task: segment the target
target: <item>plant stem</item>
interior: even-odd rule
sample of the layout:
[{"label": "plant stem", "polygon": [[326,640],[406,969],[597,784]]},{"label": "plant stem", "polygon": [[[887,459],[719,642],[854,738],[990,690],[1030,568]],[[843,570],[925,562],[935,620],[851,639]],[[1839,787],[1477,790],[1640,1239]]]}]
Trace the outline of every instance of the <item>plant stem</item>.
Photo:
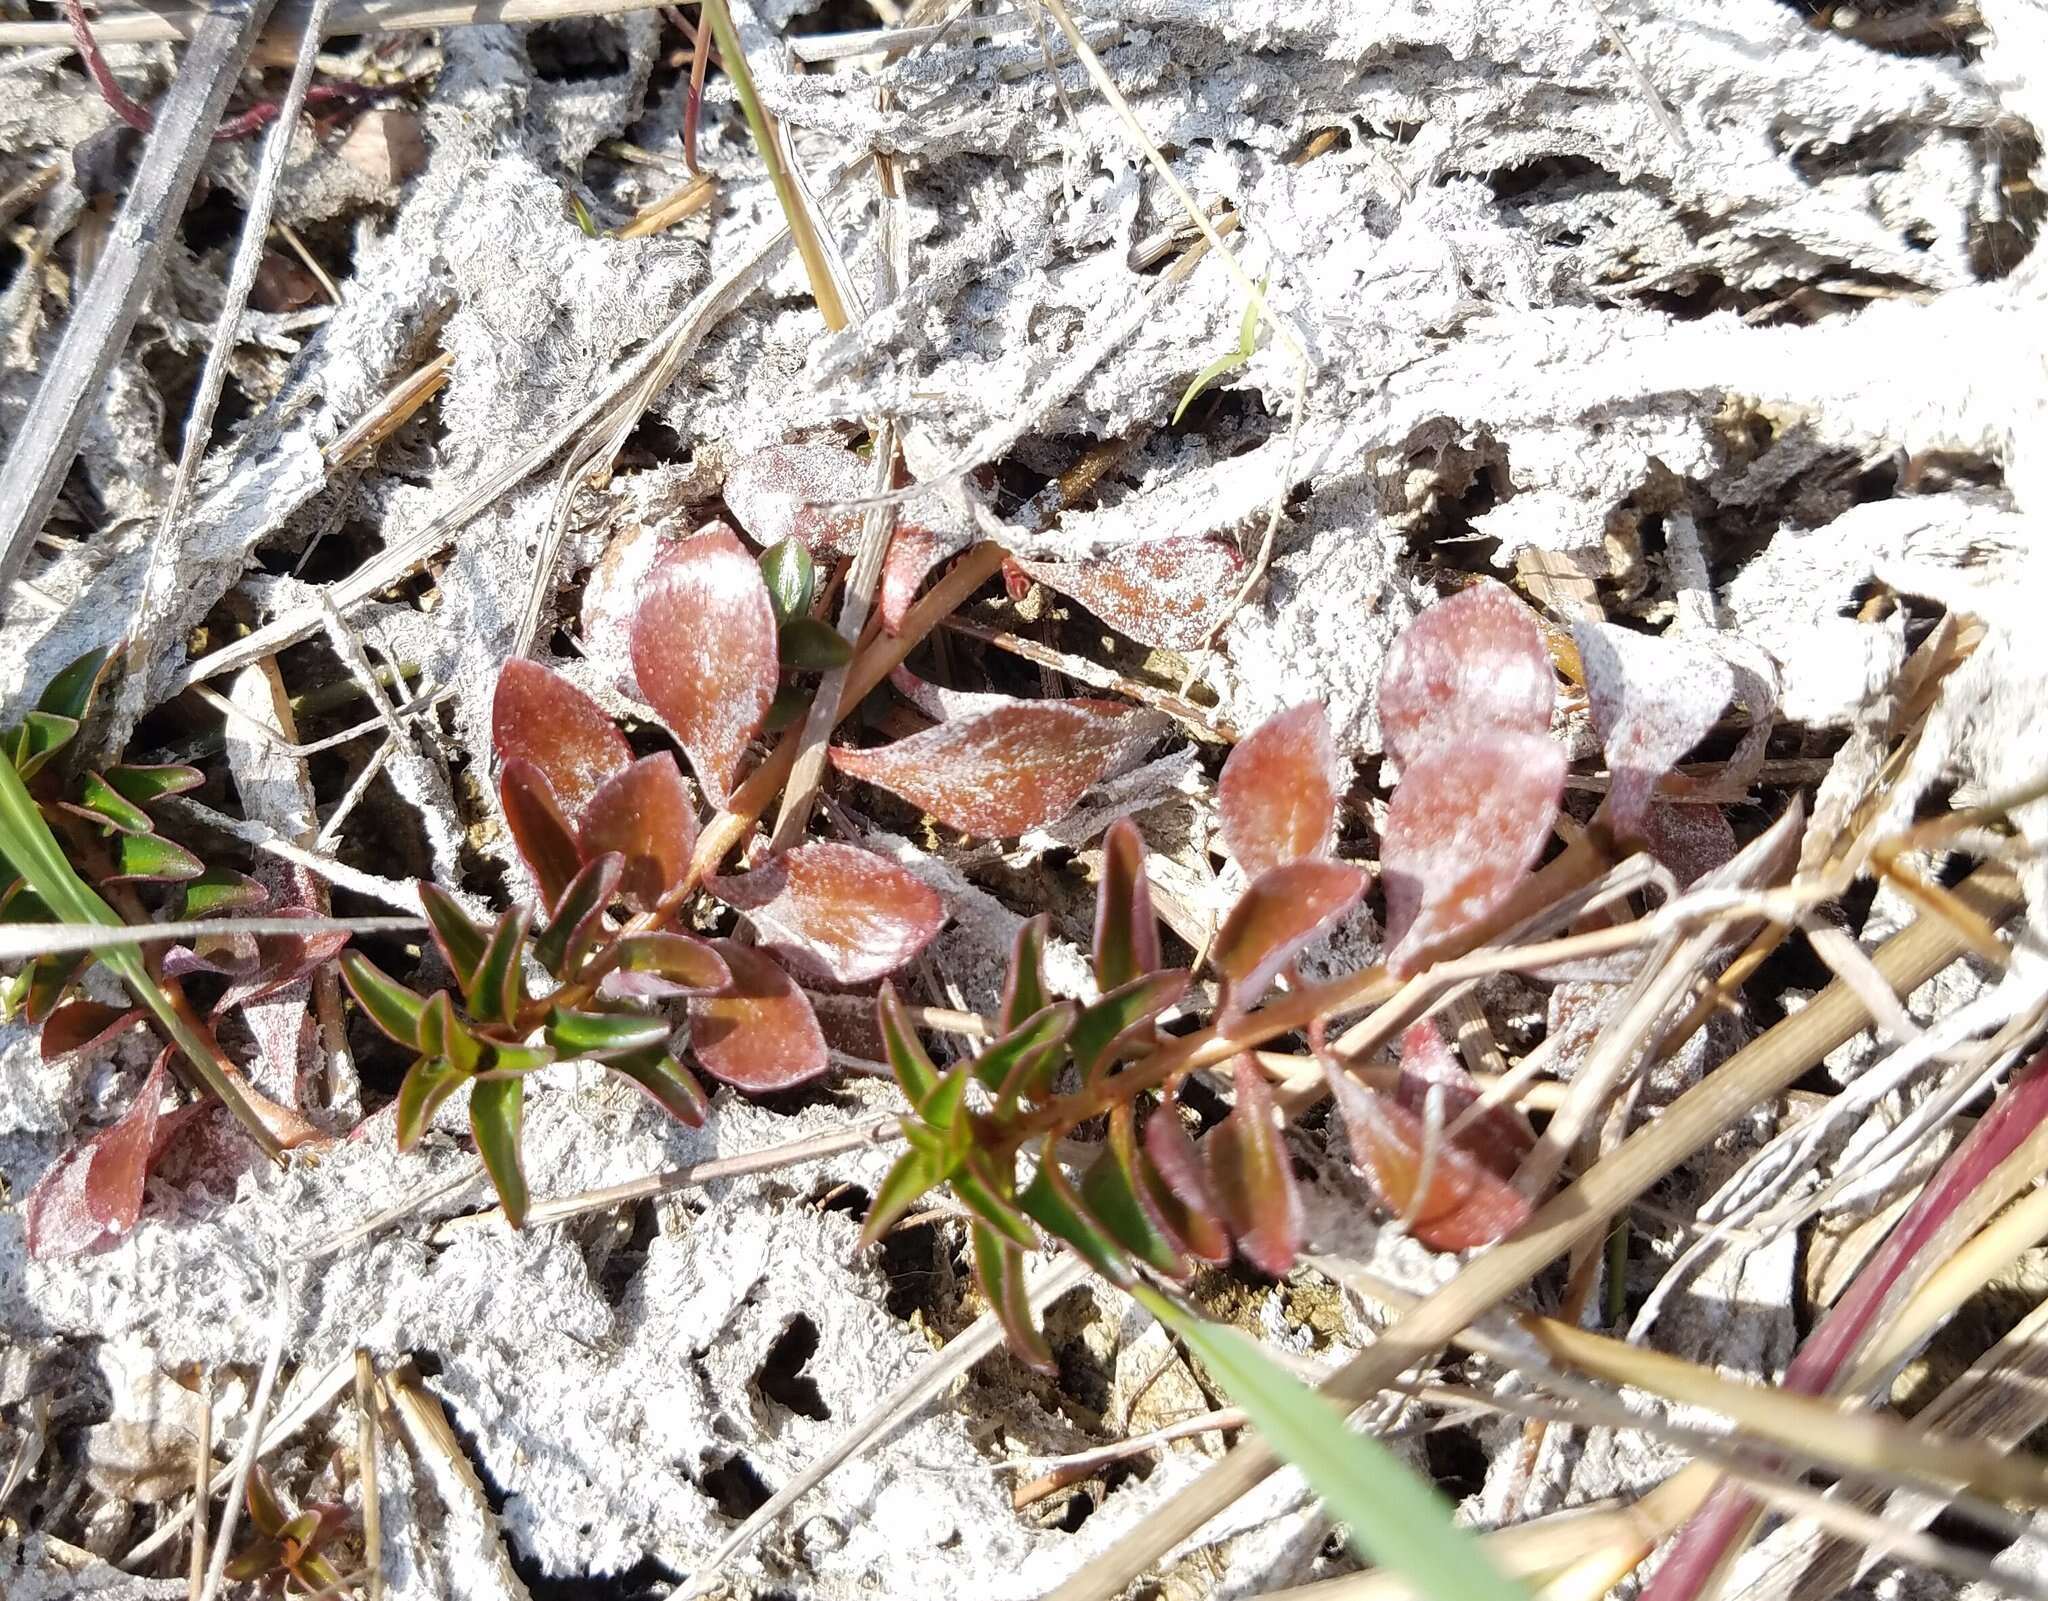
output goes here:
[{"label": "plant stem", "polygon": [[828,328],[836,332],[848,325],[847,315],[811,218],[781,158],[778,130],[759,100],[736,28],[724,0],[702,0],[701,19],[717,43],[723,66],[731,80],[789,226],[791,238],[804,265],[813,296]]}]

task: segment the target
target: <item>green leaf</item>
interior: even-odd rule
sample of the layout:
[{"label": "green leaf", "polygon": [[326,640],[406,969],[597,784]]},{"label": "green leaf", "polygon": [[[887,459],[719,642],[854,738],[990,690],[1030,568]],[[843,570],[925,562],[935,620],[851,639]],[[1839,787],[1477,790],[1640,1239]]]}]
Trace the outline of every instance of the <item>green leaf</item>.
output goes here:
[{"label": "green leaf", "polygon": [[1113,1284],[1127,1287],[1134,1277],[1123,1249],[1091,1217],[1059,1166],[1054,1150],[1055,1141],[1049,1138],[1041,1146],[1036,1174],[1018,1198],[1021,1208],[1051,1235],[1074,1247],[1088,1263]]},{"label": "green leaf", "polygon": [[528,1074],[550,1065],[558,1059],[556,1052],[550,1048],[529,1046],[485,1038],[479,1041],[480,1053],[475,1075],[481,1078],[497,1079]]},{"label": "green leaf", "polygon": [[556,903],[545,931],[534,941],[534,955],[545,971],[559,978],[580,962],[589,945],[588,932],[617,895],[625,863],[620,852],[605,852],[584,865]]},{"label": "green leaf", "polygon": [[976,1277],[984,1294],[1002,1323],[1012,1351],[1025,1364],[1048,1375],[1057,1374],[1057,1363],[1030,1308],[1024,1280],[1023,1258],[1017,1246],[978,1220],[971,1227]]},{"label": "green leaf", "polygon": [[25,780],[36,775],[55,754],[71,741],[80,726],[76,720],[39,711],[28,713],[23,722],[6,733],[6,756]]},{"label": "green leaf", "polygon": [[[72,868],[13,764],[0,760],[0,851],[41,901],[64,921],[123,928],[122,919]],[[282,1148],[227,1071],[218,1047],[152,976],[135,945],[102,947],[97,958],[114,971],[183,1053],[202,1082],[223,1103],[267,1157],[281,1158]]]},{"label": "green leaf", "polygon": [[21,1012],[27,1022],[34,1026],[42,1025],[61,1002],[72,986],[83,974],[91,959],[89,955],[47,956],[32,961],[23,972],[19,1000]]},{"label": "green leaf", "polygon": [[179,882],[200,877],[205,867],[190,851],[156,834],[120,834],[115,839],[115,871],[102,881],[109,883],[141,881]]},{"label": "green leaf", "polygon": [[440,1105],[465,1081],[466,1076],[441,1057],[423,1057],[414,1063],[402,1082],[396,1105],[396,1130],[399,1149],[408,1152],[417,1142]]},{"label": "green leaf", "polygon": [[1109,992],[1081,1012],[1068,1039],[1076,1062],[1084,1077],[1092,1079],[1115,1059],[1117,1044],[1127,1032],[1178,1001],[1185,992],[1191,975],[1180,968],[1145,975]]},{"label": "green leaf", "polygon": [[181,794],[200,787],[204,777],[196,768],[182,764],[152,764],[148,765],[122,765],[108,768],[103,781],[116,792],[136,806],[145,807],[166,796]]},{"label": "green leaf", "polygon": [[760,567],[776,622],[780,626],[807,615],[815,593],[815,564],[809,550],[791,536],[772,544],[760,557]]},{"label": "green leaf", "polygon": [[481,1064],[483,1048],[456,1014],[447,991],[437,991],[427,1002],[420,1015],[418,1027],[419,1048],[424,1055],[446,1057],[452,1067],[466,1076],[474,1073]]},{"label": "green leaf", "polygon": [[1370,1435],[1351,1431],[1340,1409],[1302,1384],[1237,1330],[1212,1323],[1144,1284],[1130,1291],[1158,1319],[1180,1334],[1280,1457],[1299,1468],[1333,1515],[1348,1525],[1351,1544],[1363,1560],[1399,1573],[1417,1595],[1472,1601],[1529,1601],[1528,1594],[1494,1567],[1474,1537],[1454,1523],[1451,1506]]},{"label": "green leaf", "polygon": [[975,1062],[965,1058],[946,1070],[918,1110],[925,1125],[945,1135],[947,1149],[957,1157],[964,1155],[971,1141],[966,1094],[967,1085],[973,1080]]},{"label": "green leaf", "polygon": [[1079,1194],[1091,1213],[1118,1243],[1159,1272],[1176,1280],[1184,1280],[1192,1269],[1180,1246],[1153,1215],[1143,1190],[1142,1159],[1131,1133],[1131,1107],[1125,1102],[1112,1113],[1112,1137],[1084,1174]]},{"label": "green leaf", "polygon": [[586,1058],[610,1062],[614,1058],[630,1056],[665,1046],[675,1027],[665,1018],[640,1013],[583,1011],[557,1007],[550,1012],[545,1029],[546,1040],[565,1058]]},{"label": "green leaf", "polygon": [[669,1114],[692,1127],[701,1127],[709,1108],[708,1100],[696,1078],[685,1066],[664,1050],[659,1048],[610,1060],[604,1065],[635,1083]]},{"label": "green leaf", "polygon": [[425,999],[386,974],[358,951],[351,950],[341,954],[340,965],[343,979],[358,1004],[378,1028],[395,1041],[416,1050],[421,1048],[420,1033],[421,1015],[428,1003]]},{"label": "green leaf", "polygon": [[1105,837],[1093,943],[1096,982],[1102,991],[1112,991],[1160,967],[1160,941],[1144,865],[1145,853],[1142,837],[1129,818],[1117,819]]},{"label": "green leaf", "polygon": [[998,1116],[1018,1097],[1036,1093],[1042,1079],[1048,1083],[1057,1061],[1057,1052],[1069,1035],[1081,1008],[1073,1001],[1061,1001],[1048,1006],[987,1047],[975,1061],[976,1074],[986,1086],[999,1093]]},{"label": "green leaf", "polygon": [[154,823],[147,813],[118,792],[98,773],[88,772],[80,783],[78,802],[64,802],[65,810],[125,834],[147,834],[154,831]]},{"label": "green leaf", "polygon": [[790,726],[804,716],[812,698],[810,689],[791,683],[779,685],[764,717],[763,732],[778,733]]},{"label": "green leaf", "polygon": [[38,701],[40,711],[77,722],[86,716],[106,668],[120,647],[116,643],[88,653],[74,660],[49,681]]},{"label": "green leaf", "polygon": [[1249,301],[1241,319],[1240,336],[1237,347],[1214,360],[1197,373],[1185,390],[1173,415],[1172,424],[1177,424],[1188,407],[1199,394],[1218,378],[1245,365],[1254,353],[1257,331],[1270,274],[1262,278],[1258,293]]},{"label": "green leaf", "polygon": [[879,1025],[889,1063],[912,1108],[921,1108],[937,1085],[939,1074],[910,1024],[893,985],[885,980],[880,989],[877,1005]]},{"label": "green leaf", "polygon": [[1005,1156],[1004,1162],[1013,1170],[1007,1178],[998,1172],[991,1154],[983,1149],[971,1148],[965,1154],[961,1165],[951,1176],[952,1186],[962,1202],[984,1223],[1028,1249],[1036,1249],[1039,1241],[1028,1220],[1015,1204],[1014,1157]]},{"label": "green leaf", "polygon": [[618,943],[621,969],[654,974],[684,988],[706,994],[721,990],[731,983],[731,971],[710,943],[674,932],[629,936]]},{"label": "green leaf", "polygon": [[474,921],[453,897],[437,885],[423,881],[418,884],[418,894],[435,939],[452,973],[465,992],[488,943],[489,931]]},{"label": "green leaf", "polygon": [[913,1204],[944,1178],[936,1159],[914,1146],[890,1168],[871,1201],[861,1237],[862,1245],[872,1245],[908,1211]]},{"label": "green leaf", "polygon": [[254,879],[227,868],[209,867],[198,876],[185,882],[182,915],[189,920],[220,916],[263,906],[268,900],[268,892]]},{"label": "green leaf", "polygon": [[828,623],[809,617],[796,617],[782,624],[778,634],[779,659],[784,670],[827,670],[845,665],[852,658],[852,646]]},{"label": "green leaf", "polygon": [[472,1131],[480,1156],[496,1190],[509,1222],[515,1228],[522,1227],[529,1207],[529,1194],[521,1157],[521,1138],[524,1078],[477,1081],[471,1092],[469,1111]]},{"label": "green leaf", "polygon": [[1051,1002],[1043,981],[1043,953],[1050,926],[1049,914],[1040,914],[1024,922],[1015,936],[998,1019],[1002,1030],[1007,1035],[1045,1008]]},{"label": "green leaf", "polygon": [[509,908],[498,920],[465,993],[471,1014],[485,1024],[511,1025],[516,1018],[523,1000],[522,958],[531,911],[522,905]]}]

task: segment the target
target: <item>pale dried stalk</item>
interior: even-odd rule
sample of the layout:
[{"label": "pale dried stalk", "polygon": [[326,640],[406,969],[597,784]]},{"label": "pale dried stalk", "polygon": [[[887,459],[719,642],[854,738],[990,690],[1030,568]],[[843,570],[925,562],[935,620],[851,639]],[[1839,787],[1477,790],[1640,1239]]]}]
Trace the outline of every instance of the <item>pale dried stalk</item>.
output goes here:
[{"label": "pale dried stalk", "polygon": [[[1373,1346],[1345,1366],[1325,1388],[1339,1401],[1358,1404],[1438,1348],[1655,1183],[1755,1103],[1779,1094],[1828,1052],[1855,1035],[1867,1019],[1853,991],[1838,982],[1736,1055],[1538,1211],[1517,1234],[1471,1262],[1450,1283],[1391,1325]],[[1261,1440],[1243,1442],[1194,1485],[1141,1522],[1096,1563],[1052,1592],[1052,1601],[1105,1601],[1148,1570],[1156,1560],[1263,1479],[1277,1465]],[[1946,967],[1965,947],[1953,929],[1923,919],[1886,942],[1875,955],[1877,966],[1895,990],[1908,993]],[[1971,909],[1995,924],[2011,916],[2021,903],[2017,881],[2003,867],[1986,867],[1957,891]]]},{"label": "pale dried stalk", "polygon": [[[198,1402],[199,1406],[198,1436],[195,1444],[194,1505],[203,1508],[209,1503],[212,1474],[212,1411],[214,1399],[214,1378],[211,1368],[202,1368],[199,1378]],[[207,1564],[206,1519],[202,1516],[194,1519],[188,1566],[188,1595],[192,1601],[197,1601],[203,1587]]]},{"label": "pale dried stalk", "polygon": [[263,1426],[282,1360],[291,1322],[291,1304],[286,1285],[280,1280],[274,1287],[275,1310],[272,1337],[250,1406],[242,1446],[237,1456],[200,1601],[213,1601],[221,1586],[250,1476],[263,1441]]},{"label": "pale dried stalk", "polygon": [[354,1395],[358,1416],[358,1469],[362,1508],[363,1541],[368,1578],[367,1601],[382,1601],[385,1589],[382,1556],[381,1503],[377,1459],[376,1378],[369,1352],[359,1348],[354,1354]]}]

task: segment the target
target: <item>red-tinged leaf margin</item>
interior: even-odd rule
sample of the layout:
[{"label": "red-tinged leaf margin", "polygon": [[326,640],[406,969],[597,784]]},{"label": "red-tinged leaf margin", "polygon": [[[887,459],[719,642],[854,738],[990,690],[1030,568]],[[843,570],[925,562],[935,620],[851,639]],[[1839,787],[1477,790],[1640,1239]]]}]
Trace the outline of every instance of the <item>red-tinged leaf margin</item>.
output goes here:
[{"label": "red-tinged leaf margin", "polygon": [[[1436,1250],[1467,1250],[1490,1245],[1518,1228],[1533,1210],[1529,1199],[1461,1143],[1444,1139],[1439,1132],[1433,1157],[1426,1154],[1430,1133],[1424,1117],[1396,1098],[1378,1094],[1350,1077],[1328,1056],[1323,1063],[1350,1139],[1355,1159],[1392,1218],[1406,1221],[1417,1241]],[[1415,1194],[1427,1168],[1430,1187],[1418,1204]]]},{"label": "red-tinged leaf margin", "polygon": [[529,1193],[521,1149],[523,1117],[524,1077],[474,1081],[468,1106],[472,1133],[479,1155],[492,1182],[509,1223],[516,1229],[522,1227],[529,1209]]},{"label": "red-tinged leaf margin", "polygon": [[1549,842],[1567,766],[1564,750],[1545,735],[1493,731],[1429,749],[1408,766],[1390,801],[1381,852],[1389,940],[1388,969],[1396,976],[1407,976],[1425,965],[1433,946],[1486,916],[1513,892]]},{"label": "red-tinged leaf margin", "polygon": [[127,1109],[117,1121],[63,1154],[37,1182],[24,1203],[26,1241],[31,1257],[47,1260],[75,1255],[127,1233],[139,1218],[144,1199],[148,1166],[154,1150],[169,1051],[160,1053]]},{"label": "red-tinged leaf margin", "polygon": [[443,1057],[433,1056],[416,1060],[402,1081],[395,1105],[395,1131],[400,1152],[410,1151],[422,1136],[440,1105],[467,1080],[467,1076]]},{"label": "red-tinged leaf margin", "polygon": [[780,664],[773,608],[758,566],[729,528],[715,522],[665,552],[654,566],[632,623],[631,652],[634,674],[645,697],[681,743],[704,793],[720,807],[728,800],[749,742],[760,732],[774,697]]},{"label": "red-tinged leaf margin", "polygon": [[1242,1055],[1233,1060],[1234,1107],[1202,1142],[1208,1188],[1217,1203],[1217,1213],[1245,1260],[1274,1278],[1283,1277],[1293,1267],[1303,1231],[1302,1208],[1284,1141],[1282,1121],[1268,1085],[1250,1058]]},{"label": "red-tinged leaf margin", "polygon": [[1536,613],[1502,584],[1485,578],[1422,611],[1403,631],[1389,651],[1378,688],[1378,716],[1383,746],[1404,769],[1427,753],[1471,736],[1496,732],[1541,735],[1550,729],[1557,681]]},{"label": "red-tinged leaf margin", "polygon": [[1010,837],[1066,816],[1092,786],[1155,738],[1165,724],[1159,716],[1088,701],[1026,702],[952,720],[873,750],[832,747],[831,760],[840,771],[893,793],[949,827],[980,838]]},{"label": "red-tinged leaf margin", "polygon": [[927,946],[945,924],[947,909],[937,893],[905,868],[872,850],[836,842],[813,841],[783,852],[742,875],[706,878],[706,890],[745,915],[765,947],[795,972],[826,983],[852,985],[868,982],[900,969]]},{"label": "red-tinged leaf margin", "polygon": [[624,861],[619,893],[638,910],[649,909],[685,877],[699,832],[694,798],[672,754],[665,751],[643,758],[608,780],[592,795],[582,814],[576,836],[584,860],[609,852],[617,852]]},{"label": "red-tinged leaf margin", "polygon": [[1224,844],[1249,880],[1292,859],[1326,855],[1334,842],[1337,807],[1348,778],[1332,739],[1324,708],[1310,701],[1273,716],[1238,742],[1225,762],[1217,782],[1218,815]]},{"label": "red-tinged leaf margin", "polygon": [[1355,907],[1370,885],[1370,874],[1350,864],[1305,857],[1267,869],[1244,891],[1218,933],[1211,956],[1218,972],[1229,984],[1228,1006],[1242,1010],[1256,1004],[1271,983],[1303,947],[1336,927]]},{"label": "red-tinged leaf margin", "polygon": [[560,900],[580,869],[581,855],[573,831],[540,767],[523,759],[507,760],[499,776],[499,794],[502,813],[517,849],[539,887],[543,900],[551,905]]},{"label": "red-tinged leaf margin", "polygon": [[529,762],[546,781],[552,796],[570,817],[578,816],[601,786],[633,764],[631,749],[609,715],[590,697],[558,673],[534,661],[514,657],[501,668],[493,700],[492,735],[494,747],[502,762]]},{"label": "red-tinged leaf margin", "polygon": [[1035,1316],[1031,1312],[1025,1282],[1023,1258],[1020,1249],[985,1222],[977,1220],[970,1226],[977,1283],[1001,1322],[1012,1354],[1027,1366],[1048,1376],[1057,1375],[1057,1363]]},{"label": "red-tinged leaf margin", "polygon": [[73,1001],[57,1007],[43,1023],[39,1039],[40,1058],[45,1062],[102,1045],[143,1020],[147,1015],[144,1009],[87,1001]]},{"label": "red-tinged leaf margin", "polygon": [[1093,939],[1095,975],[1098,986],[1106,992],[1162,967],[1158,922],[1152,908],[1142,835],[1129,817],[1116,819],[1105,835]]},{"label": "red-tinged leaf margin", "polygon": [[717,995],[691,998],[687,1003],[691,1026],[690,1052],[711,1075],[750,1093],[769,1093],[794,1087],[821,1075],[829,1065],[827,1046],[809,1002],[779,965],[759,951],[725,939],[711,943],[732,974],[731,986]]},{"label": "red-tinged leaf margin", "polygon": [[1051,999],[1046,989],[1043,974],[1043,956],[1050,928],[1050,915],[1041,913],[1021,923],[1014,937],[1000,1005],[999,1019],[1002,1032],[1007,1034],[1044,1009]]}]

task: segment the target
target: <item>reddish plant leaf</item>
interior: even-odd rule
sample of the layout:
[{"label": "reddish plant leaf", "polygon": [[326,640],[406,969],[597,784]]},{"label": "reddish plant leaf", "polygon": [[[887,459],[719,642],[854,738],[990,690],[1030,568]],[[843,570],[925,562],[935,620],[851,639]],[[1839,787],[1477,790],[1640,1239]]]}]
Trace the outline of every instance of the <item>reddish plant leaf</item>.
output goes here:
[{"label": "reddish plant leaf", "polygon": [[1484,580],[1427,608],[1408,625],[1389,652],[1378,690],[1378,713],[1384,747],[1404,769],[1426,753],[1475,734],[1497,731],[1542,734],[1550,728],[1556,681],[1540,625],[1533,611],[1500,583]]},{"label": "reddish plant leaf", "polygon": [[[339,955],[351,936],[344,930],[316,930],[302,935],[276,934],[256,936],[257,957],[255,971],[234,981],[223,993],[212,1010],[216,1017],[232,1008],[261,1000],[304,980]],[[319,915],[307,908],[279,907],[270,914],[281,917]]]},{"label": "reddish plant leaf", "polygon": [[631,646],[634,672],[643,694],[682,743],[702,789],[717,805],[724,806],[749,742],[761,730],[775,692],[779,663],[775,617],[758,565],[729,529],[714,523],[668,551],[654,567],[634,619]]},{"label": "reddish plant leaf", "polygon": [[858,985],[899,969],[927,945],[946,921],[945,907],[937,893],[905,869],[877,853],[849,845],[814,841],[781,854],[742,875],[706,879],[710,892],[745,914],[768,948],[794,971],[830,983]]},{"label": "reddish plant leaf", "polygon": [[557,904],[581,867],[580,854],[573,832],[541,770],[528,760],[514,759],[506,763],[499,777],[499,796],[502,811],[515,844],[540,889],[545,903]]},{"label": "reddish plant leaf", "polygon": [[1155,740],[1165,724],[1163,718],[1093,700],[1026,702],[953,720],[883,747],[865,750],[836,747],[829,753],[836,768],[890,791],[952,828],[981,837],[1008,837],[1067,815],[1090,787]]},{"label": "reddish plant leaf", "polygon": [[1212,957],[1218,972],[1230,983],[1230,1005],[1241,1009],[1255,1005],[1281,970],[1307,944],[1330,930],[1354,908],[1370,883],[1369,875],[1360,868],[1338,862],[1308,858],[1277,865],[1261,873],[1240,897],[1218,933]]},{"label": "reddish plant leaf", "polygon": [[1561,747],[1543,735],[1494,731],[1428,750],[1407,768],[1390,802],[1381,855],[1387,910],[1390,972],[1403,977],[1421,968],[1437,943],[1487,915],[1510,894],[1544,849],[1562,790],[1567,761]]},{"label": "reddish plant leaf", "polygon": [[[1432,1090],[1438,1095],[1445,1128],[1464,1121],[1465,1115],[1484,1095],[1434,1021],[1424,1021],[1407,1028],[1402,1037],[1401,1072],[1395,1092],[1396,1100],[1420,1116],[1425,1114]],[[1536,1139],[1527,1119],[1513,1107],[1495,1104],[1478,1113],[1456,1134],[1456,1143],[1503,1180],[1511,1180]]]},{"label": "reddish plant leaf", "polygon": [[630,647],[632,623],[652,569],[674,541],[659,525],[633,522],[614,536],[595,564],[584,587],[580,615],[583,647],[591,660],[603,668],[610,683],[635,699],[643,698],[632,669]]},{"label": "reddish plant leaf", "polygon": [[726,940],[711,942],[733,977],[726,993],[690,999],[691,1050],[703,1067],[716,1077],[751,1092],[764,1093],[789,1088],[822,1074],[828,1065],[826,1045],[809,1003],[783,970],[761,951]]},{"label": "reddish plant leaf", "polygon": [[1303,1227],[1302,1211],[1282,1133],[1283,1123],[1267,1083],[1248,1056],[1238,1056],[1233,1067],[1235,1106],[1202,1142],[1208,1187],[1217,1204],[1217,1214],[1248,1262],[1274,1277],[1284,1276],[1293,1266]]},{"label": "reddish plant leaf", "polygon": [[899,523],[893,534],[879,580],[879,600],[884,627],[892,636],[900,631],[902,623],[931,569],[956,547],[956,542],[944,540],[926,527]]},{"label": "reddish plant leaf", "polygon": [[619,893],[638,910],[650,909],[666,891],[684,880],[699,829],[693,797],[672,755],[664,751],[642,759],[607,781],[591,798],[581,818],[577,841],[584,859],[615,851],[625,858]]},{"label": "reddish plant leaf", "polygon": [[1031,704],[1005,694],[951,689],[918,677],[900,666],[891,670],[890,681],[895,689],[934,722],[945,722],[958,718],[969,717],[1021,704]]},{"label": "reddish plant leaf", "polygon": [[1644,819],[1644,833],[1650,853],[1673,874],[1681,887],[1687,887],[1734,860],[1739,844],[1722,808],[1717,805],[1678,805],[1659,800],[1651,802]]},{"label": "reddish plant leaf", "polygon": [[1239,742],[1225,762],[1218,781],[1217,794],[1221,831],[1229,852],[1249,879],[1295,858],[1327,854],[1333,842],[1337,804],[1346,785],[1345,767],[1336,752],[1322,706],[1311,701],[1274,716]]},{"label": "reddish plant leaf", "polygon": [[1242,580],[1243,558],[1232,543],[1202,535],[1181,535],[1124,545],[1103,556],[1071,563],[1018,559],[1021,571],[1074,599],[1118,631],[1142,643],[1180,652],[1200,648],[1225,616]]},{"label": "reddish plant leaf", "polygon": [[46,1061],[103,1044],[141,1021],[145,1014],[143,1010],[87,1001],[75,1001],[57,1007],[43,1024],[39,1042],[40,1059]]},{"label": "reddish plant leaf", "polygon": [[1656,783],[1714,726],[1735,691],[1734,673],[1723,658],[1686,642],[1643,634],[1609,624],[1580,624],[1573,631],[1584,667],[1592,718],[1612,776],[1608,807],[1615,826],[1624,836],[1640,835]]},{"label": "reddish plant leaf", "polygon": [[816,555],[849,555],[857,548],[863,514],[862,508],[810,504],[806,502],[859,500],[872,492],[873,467],[855,452],[837,443],[767,445],[739,459],[727,476],[722,496],[747,537],[764,548],[787,538],[796,540]]},{"label": "reddish plant leaf", "polygon": [[594,793],[608,779],[630,767],[631,750],[611,718],[591,698],[553,670],[527,659],[512,659],[502,666],[493,702],[492,738],[500,760],[529,762],[544,777],[558,804],[571,816],[579,815]]},{"label": "reddish plant leaf", "polygon": [[[1531,1202],[1469,1149],[1442,1136],[1453,1115],[1447,1110],[1433,1141],[1424,1115],[1399,1100],[1365,1088],[1326,1056],[1325,1071],[1340,1108],[1355,1157],[1384,1206],[1395,1218],[1406,1220],[1416,1239],[1437,1250],[1463,1250],[1488,1245],[1511,1232],[1530,1214]],[[1418,1188],[1427,1177],[1428,1187],[1418,1200]]]},{"label": "reddish plant leaf", "polygon": [[1102,991],[1110,991],[1162,966],[1158,925],[1154,915],[1146,872],[1144,839],[1130,818],[1120,818],[1110,826],[1105,838],[1093,941],[1096,982]]},{"label": "reddish plant leaf", "polygon": [[116,1122],[61,1156],[34,1186],[25,1203],[27,1245],[32,1256],[47,1259],[74,1255],[129,1232],[141,1213],[149,1161],[154,1152],[167,1055],[160,1054],[126,1112]]},{"label": "reddish plant leaf", "polygon": [[1018,1247],[979,1219],[971,1225],[975,1272],[983,1293],[1002,1321],[1010,1348],[1020,1361],[1048,1376],[1057,1374],[1057,1363],[1029,1305],[1022,1255]]}]

